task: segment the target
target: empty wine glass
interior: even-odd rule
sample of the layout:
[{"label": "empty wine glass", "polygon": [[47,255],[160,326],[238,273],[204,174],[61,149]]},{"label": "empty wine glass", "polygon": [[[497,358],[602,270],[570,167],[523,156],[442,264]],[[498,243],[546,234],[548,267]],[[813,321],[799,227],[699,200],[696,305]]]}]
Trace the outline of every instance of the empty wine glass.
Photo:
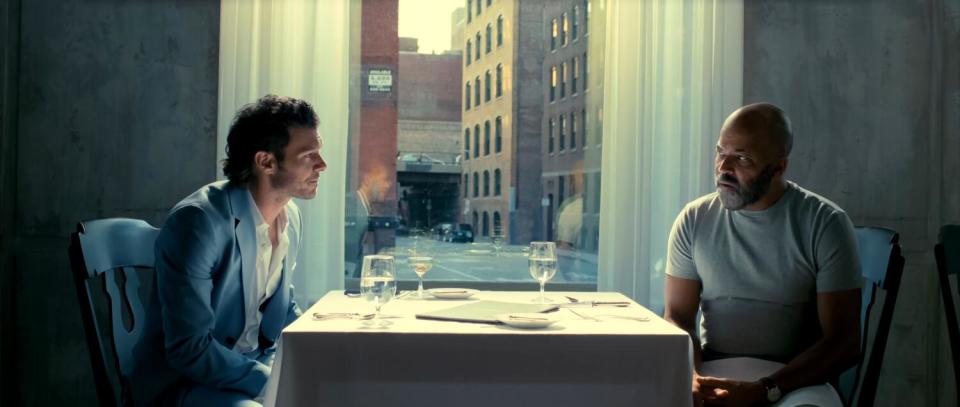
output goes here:
[{"label": "empty wine glass", "polygon": [[[393,298],[396,289],[395,270],[395,262],[393,256],[385,255],[364,255],[360,280],[360,285],[361,293],[367,302],[373,302],[375,309],[375,314],[374,319],[379,321],[379,326],[384,326],[389,325],[382,318],[380,311],[382,306]],[[372,325],[374,321],[365,321],[364,325]]]},{"label": "empty wine glass", "polygon": [[415,255],[409,257],[407,261],[410,268],[417,276],[419,281],[416,297],[421,299],[425,298],[423,283],[423,276],[432,268],[433,258],[429,256],[421,255]]},{"label": "empty wine glass", "polygon": [[531,242],[528,257],[530,275],[540,283],[540,296],[534,300],[534,302],[543,303],[550,303],[551,301],[545,297],[545,286],[546,282],[553,278],[557,270],[557,260],[556,247],[554,242]]},{"label": "empty wine glass", "polygon": [[495,251],[496,257],[499,257],[503,243],[504,237],[502,233],[499,229],[495,229],[491,237],[491,243]]}]

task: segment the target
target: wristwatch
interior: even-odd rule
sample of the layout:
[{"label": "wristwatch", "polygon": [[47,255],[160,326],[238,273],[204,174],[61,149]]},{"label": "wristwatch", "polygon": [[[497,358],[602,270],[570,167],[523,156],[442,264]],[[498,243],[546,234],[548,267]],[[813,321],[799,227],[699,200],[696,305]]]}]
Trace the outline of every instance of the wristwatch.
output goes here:
[{"label": "wristwatch", "polygon": [[782,393],[779,387],[772,379],[768,377],[760,378],[760,383],[763,385],[766,391],[766,400],[770,403],[774,403],[780,400],[782,396]]}]

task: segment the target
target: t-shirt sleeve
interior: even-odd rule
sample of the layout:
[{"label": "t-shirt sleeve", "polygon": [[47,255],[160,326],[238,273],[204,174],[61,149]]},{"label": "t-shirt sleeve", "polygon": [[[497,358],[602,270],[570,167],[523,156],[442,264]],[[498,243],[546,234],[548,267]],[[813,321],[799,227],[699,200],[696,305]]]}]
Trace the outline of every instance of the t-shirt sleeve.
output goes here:
[{"label": "t-shirt sleeve", "polygon": [[860,288],[862,284],[861,269],[855,233],[852,223],[845,213],[839,211],[827,220],[820,235],[816,248],[817,273],[816,278],[816,285],[818,293],[846,290]]},{"label": "t-shirt sleeve", "polygon": [[693,257],[693,246],[694,210],[688,205],[678,216],[674,223],[668,239],[667,252],[667,265],[666,274],[675,277],[692,280],[701,280],[696,267]]}]

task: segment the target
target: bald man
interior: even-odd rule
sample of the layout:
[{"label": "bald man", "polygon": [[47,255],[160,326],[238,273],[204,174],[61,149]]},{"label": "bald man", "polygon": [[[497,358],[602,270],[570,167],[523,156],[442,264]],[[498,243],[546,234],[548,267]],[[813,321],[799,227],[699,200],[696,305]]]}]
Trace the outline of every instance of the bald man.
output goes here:
[{"label": "bald man", "polygon": [[[859,350],[860,268],[853,225],[844,211],[832,202],[785,179],[793,137],[788,119],[781,109],[771,104],[762,103],[745,106],[732,113],[723,125],[716,147],[715,169],[716,191],[689,203],[677,217],[669,237],[665,318],[690,334],[694,344],[695,370],[693,380],[693,395],[696,405],[760,405],[774,403],[791,391],[828,382],[856,363]],[[701,375],[702,362],[742,356],[776,362],[783,367],[757,381],[738,381]],[[702,312],[700,336],[695,333],[697,310]]]}]

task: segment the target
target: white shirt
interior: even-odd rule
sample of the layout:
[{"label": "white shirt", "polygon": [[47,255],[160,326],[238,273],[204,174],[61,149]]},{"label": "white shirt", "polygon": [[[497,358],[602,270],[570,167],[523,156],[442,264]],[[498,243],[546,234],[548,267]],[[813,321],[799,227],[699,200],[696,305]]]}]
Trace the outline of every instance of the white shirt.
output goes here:
[{"label": "white shirt", "polygon": [[[279,284],[283,260],[287,253],[289,246],[289,239],[286,233],[288,221],[285,209],[281,211],[275,222],[277,230],[278,243],[276,248],[273,247],[270,237],[269,226],[258,209],[253,211],[256,224],[257,253],[256,258],[256,288],[253,292],[253,297],[245,299],[245,327],[236,344],[234,349],[241,353],[246,353],[257,349],[259,345],[259,330],[262,317],[260,306],[273,295]],[[257,208],[251,196],[250,201],[252,208]]]}]

